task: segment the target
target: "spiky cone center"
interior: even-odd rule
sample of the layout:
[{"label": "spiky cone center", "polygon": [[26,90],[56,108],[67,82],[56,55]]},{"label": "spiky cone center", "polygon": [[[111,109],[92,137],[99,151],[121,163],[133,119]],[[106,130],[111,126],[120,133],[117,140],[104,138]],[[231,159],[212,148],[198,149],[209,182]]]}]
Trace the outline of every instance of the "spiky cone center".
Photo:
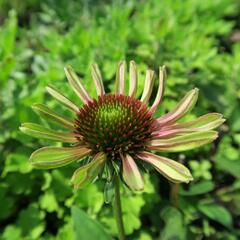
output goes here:
[{"label": "spiky cone center", "polygon": [[108,158],[115,160],[120,159],[120,154],[134,154],[139,151],[145,149],[145,145],[151,138],[153,130],[153,124],[154,120],[146,105],[133,97],[121,95],[105,94],[84,105],[79,111],[76,121],[76,127],[75,131],[82,136],[81,140],[91,148],[93,152],[103,152],[107,154]]}]

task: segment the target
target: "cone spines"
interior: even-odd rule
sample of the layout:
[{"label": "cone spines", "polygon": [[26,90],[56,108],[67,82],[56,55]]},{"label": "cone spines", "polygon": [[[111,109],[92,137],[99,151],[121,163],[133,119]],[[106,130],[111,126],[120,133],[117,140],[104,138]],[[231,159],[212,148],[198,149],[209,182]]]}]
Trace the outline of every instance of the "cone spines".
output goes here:
[{"label": "cone spines", "polygon": [[144,149],[144,144],[151,139],[153,121],[152,116],[149,112],[147,106],[140,101],[133,98],[133,97],[116,94],[118,95],[107,95],[99,96],[98,99],[84,105],[80,110],[77,116],[76,123],[76,132],[83,136],[83,141],[91,147],[95,152],[102,151],[110,155],[114,158],[119,158],[119,153],[133,153],[137,150]]}]

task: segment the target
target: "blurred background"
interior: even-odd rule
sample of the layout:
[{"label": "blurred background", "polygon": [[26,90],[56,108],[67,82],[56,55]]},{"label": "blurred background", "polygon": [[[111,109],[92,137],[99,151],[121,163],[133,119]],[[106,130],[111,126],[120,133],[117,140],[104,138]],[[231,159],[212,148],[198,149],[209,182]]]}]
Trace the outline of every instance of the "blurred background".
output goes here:
[{"label": "blurred background", "polygon": [[[92,240],[92,224],[98,221],[106,233],[116,237],[117,230],[110,205],[104,203],[103,192],[104,186],[103,182],[98,182],[78,191],[73,190],[69,180],[76,166],[70,166],[55,170],[34,170],[27,162],[31,152],[40,147],[56,143],[31,138],[20,133],[18,129],[21,122],[41,122],[40,118],[31,110],[32,103],[43,103],[65,114],[70,114],[45,92],[45,86],[51,83],[75,101],[81,104],[67,84],[63,69],[65,65],[70,64],[82,78],[89,92],[96,97],[95,88],[90,76],[90,65],[96,61],[101,68],[107,92],[113,90],[117,62],[122,59],[137,61],[139,73],[139,96],[143,86],[144,72],[148,67],[157,71],[159,65],[166,64],[168,73],[164,102],[159,108],[158,115],[170,110],[183,96],[189,90],[195,87],[200,88],[200,95],[196,106],[185,120],[189,120],[209,112],[221,112],[228,121],[220,128],[220,137],[213,144],[182,154],[168,154],[171,158],[184,162],[192,171],[195,181],[188,185],[183,184],[179,191],[179,210],[171,205],[169,183],[154,170],[145,175],[146,189],[140,193],[133,193],[122,187],[124,220],[128,239],[145,240],[157,239],[161,240],[208,239],[236,240],[240,238],[240,106],[240,2],[236,0],[185,0],[141,1],[135,0],[126,1],[68,0],[37,0],[13,1],[0,0],[0,240],[32,240],[39,239],[50,240],[54,239],[67,240],[75,239]],[[76,235],[76,228],[81,229],[81,235]],[[103,237],[99,233],[99,239],[108,239]],[[83,214],[80,209],[87,213],[89,217]],[[157,81],[154,90],[158,90]]]}]

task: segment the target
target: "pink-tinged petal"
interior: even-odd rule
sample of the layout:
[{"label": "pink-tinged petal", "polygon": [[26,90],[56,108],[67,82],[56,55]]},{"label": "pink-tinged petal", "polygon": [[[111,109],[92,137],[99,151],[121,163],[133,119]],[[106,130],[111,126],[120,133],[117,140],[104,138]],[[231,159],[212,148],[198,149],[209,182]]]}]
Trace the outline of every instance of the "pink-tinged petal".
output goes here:
[{"label": "pink-tinged petal", "polygon": [[88,94],[86,90],[83,86],[80,80],[77,75],[70,66],[66,67],[65,66],[64,70],[67,78],[69,82],[69,83],[74,91],[80,98],[84,103],[87,103],[92,101],[91,97]]},{"label": "pink-tinged petal", "polygon": [[51,129],[46,128],[43,126],[37,124],[31,123],[23,123],[19,128],[22,132],[33,137],[40,138],[42,138],[57,141],[72,143],[75,143],[79,141],[74,133],[70,133],[58,132]]},{"label": "pink-tinged petal", "polygon": [[124,94],[124,89],[125,73],[125,63],[124,61],[120,61],[118,65],[116,76],[116,93],[119,94]]},{"label": "pink-tinged petal", "polygon": [[62,116],[60,115],[46,106],[42,104],[34,104],[32,107],[34,111],[38,113],[41,117],[48,119],[53,122],[55,122],[66,128],[73,130],[74,128],[74,122],[67,118],[68,117]]},{"label": "pink-tinged petal", "polygon": [[123,168],[123,178],[127,185],[133,190],[142,190],[144,187],[144,183],[143,178],[134,160],[130,155],[126,154],[126,156],[121,156],[122,160]]},{"label": "pink-tinged petal", "polygon": [[197,132],[186,134],[182,136],[179,136],[167,139],[155,139],[150,141],[148,146],[147,147],[152,150],[170,152],[174,152],[190,150],[196,148],[197,148],[203,145],[211,142],[217,138],[219,134],[215,131],[205,131],[203,132]]},{"label": "pink-tinged petal", "polygon": [[147,104],[151,95],[153,87],[154,81],[154,71],[151,70],[147,70],[146,75],[145,81],[144,88],[142,95],[141,100],[143,103]]},{"label": "pink-tinged petal", "polygon": [[47,86],[49,87],[46,87],[47,92],[51,95],[56,99],[62,103],[71,110],[75,112],[78,112],[79,110],[79,108],[71,101],[66,97],[60,93],[55,89],[53,87]]},{"label": "pink-tinged petal", "polygon": [[93,64],[91,68],[91,71],[92,77],[96,86],[96,88],[98,96],[103,96],[101,95],[105,94],[105,91],[102,78],[101,73],[97,64]]},{"label": "pink-tinged petal", "polygon": [[154,166],[156,170],[166,177],[169,180],[175,183],[179,183],[184,182],[188,183],[188,182],[193,180],[193,178],[189,170],[183,165],[177,162],[172,160],[165,157],[158,156],[154,154],[147,152],[141,152],[136,156],[138,157],[144,161],[149,163]]},{"label": "pink-tinged petal", "polygon": [[152,135],[154,139],[166,138],[173,137],[180,135],[185,135],[183,134],[194,132],[194,130],[181,128],[182,129],[172,129],[160,130],[153,133]]},{"label": "pink-tinged petal", "polygon": [[157,95],[153,104],[150,109],[150,112],[154,113],[160,104],[163,96],[164,90],[164,80],[166,75],[166,71],[165,66],[163,66],[159,68],[159,86],[158,88]]},{"label": "pink-tinged petal", "polygon": [[98,175],[102,170],[104,166],[106,159],[106,155],[102,152],[98,152],[100,153],[96,154],[92,161],[86,165],[76,170],[73,175],[71,181],[74,185],[75,189],[78,189],[83,187],[87,185],[93,181]]},{"label": "pink-tinged petal", "polygon": [[196,131],[206,131],[214,129],[220,126],[220,125],[226,120],[222,118],[222,114],[216,113],[208,113],[210,114],[206,114],[192,121],[187,122],[183,123],[178,123],[171,125],[166,126],[166,127],[167,128],[163,127],[164,131],[166,129],[180,129],[185,128],[190,129]]},{"label": "pink-tinged petal", "polygon": [[153,133],[153,137],[156,138],[162,138],[178,136],[187,134],[192,132],[207,131],[211,130],[218,127],[219,126],[226,120],[224,119],[223,119],[221,114],[215,113],[210,113],[205,115],[204,115],[192,121],[183,123],[176,123],[168,125],[161,127]]},{"label": "pink-tinged petal", "polygon": [[60,167],[67,165],[84,157],[85,156],[89,155],[92,151],[90,149],[84,146],[76,146],[74,147],[44,147],[39,149],[32,153],[29,160],[32,165],[37,168],[44,169],[48,169]]},{"label": "pink-tinged petal", "polygon": [[198,96],[198,89],[196,88],[187,93],[184,97],[179,103],[174,110],[171,111],[165,115],[157,119],[158,123],[161,125],[163,125],[171,123],[176,121],[182,117],[189,111],[190,111],[195,104],[197,100]]},{"label": "pink-tinged petal", "polygon": [[130,74],[129,78],[130,76],[129,89],[129,96],[134,97],[135,97],[137,89],[137,82],[138,80],[137,69],[136,65],[134,61],[130,61],[130,69],[129,74]]}]

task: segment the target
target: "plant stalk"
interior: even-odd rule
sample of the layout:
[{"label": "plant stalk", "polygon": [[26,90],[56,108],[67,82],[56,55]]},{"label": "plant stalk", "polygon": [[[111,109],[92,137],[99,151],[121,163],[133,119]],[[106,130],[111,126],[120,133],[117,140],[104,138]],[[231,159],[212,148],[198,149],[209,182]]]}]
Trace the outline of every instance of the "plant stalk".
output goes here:
[{"label": "plant stalk", "polygon": [[170,184],[171,188],[170,197],[171,202],[174,207],[179,208],[179,184],[177,183],[172,183]]},{"label": "plant stalk", "polygon": [[119,240],[125,240],[124,226],[123,224],[122,211],[121,202],[120,189],[120,185],[119,176],[116,176],[115,179],[115,196],[113,204],[114,215],[115,217],[118,229],[119,236]]}]

